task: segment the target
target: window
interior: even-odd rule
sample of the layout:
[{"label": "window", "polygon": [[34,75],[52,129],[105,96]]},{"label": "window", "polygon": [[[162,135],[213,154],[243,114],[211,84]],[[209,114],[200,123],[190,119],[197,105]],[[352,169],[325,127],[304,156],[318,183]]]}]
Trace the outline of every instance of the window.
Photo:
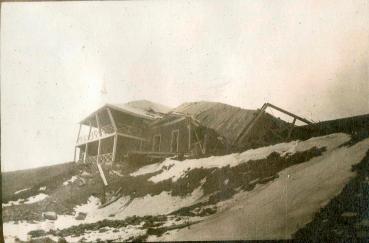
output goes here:
[{"label": "window", "polygon": [[159,152],[160,150],[161,139],[161,135],[154,135],[153,138],[153,151],[155,152]]},{"label": "window", "polygon": [[179,148],[179,130],[177,129],[178,130],[174,130],[172,131],[171,146],[171,152],[178,152]]}]

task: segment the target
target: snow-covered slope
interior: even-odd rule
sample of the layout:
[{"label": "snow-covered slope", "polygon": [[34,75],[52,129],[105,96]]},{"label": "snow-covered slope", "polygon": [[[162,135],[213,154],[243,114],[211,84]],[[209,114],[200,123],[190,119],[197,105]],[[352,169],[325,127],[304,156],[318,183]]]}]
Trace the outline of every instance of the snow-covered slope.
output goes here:
[{"label": "snow-covered slope", "polygon": [[[59,214],[57,220],[42,220],[17,222],[11,221],[4,222],[4,234],[9,242],[16,237],[26,241],[28,232],[32,230],[43,230],[42,235],[55,239],[62,236],[68,241],[75,242],[84,238],[91,242],[98,239],[123,241],[128,240],[207,240],[254,239],[288,239],[300,228],[309,222],[317,211],[335,197],[355,174],[350,168],[363,159],[369,148],[369,138],[349,145],[350,135],[338,133],[302,141],[294,141],[223,156],[215,156],[207,158],[178,161],[171,159],[143,167],[128,175],[121,177],[117,183],[121,193],[118,199],[103,207],[99,198],[91,195],[88,202],[74,207],[75,215]],[[73,187],[79,179],[66,184],[60,183],[60,188],[73,192],[78,187]],[[82,213],[87,216],[80,221],[74,216]],[[5,210],[18,210],[16,206],[5,207]],[[54,194],[44,200],[54,200]]]},{"label": "snow-covered slope", "polygon": [[[300,228],[312,220],[312,216],[329,202],[329,200],[338,195],[350,178],[356,174],[351,171],[351,166],[361,161],[369,149],[369,138],[350,147],[333,147],[321,156],[314,158],[307,162],[290,167],[279,173],[279,178],[265,185],[261,185],[250,192],[242,192],[222,204],[223,212],[189,228],[174,232],[159,239],[161,240],[205,240],[272,239],[289,239]],[[318,146],[320,141],[316,141]]]}]

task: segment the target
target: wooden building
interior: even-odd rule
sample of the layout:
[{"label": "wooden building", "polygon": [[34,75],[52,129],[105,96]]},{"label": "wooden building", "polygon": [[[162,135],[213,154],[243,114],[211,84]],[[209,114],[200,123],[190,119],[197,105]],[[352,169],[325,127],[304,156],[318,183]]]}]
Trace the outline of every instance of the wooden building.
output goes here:
[{"label": "wooden building", "polygon": [[220,151],[226,147],[221,137],[214,131],[201,125],[201,124],[190,116],[179,113],[171,113],[165,114],[153,111],[145,111],[125,105],[117,105],[107,104],[88,116],[80,122],[80,127],[75,148],[75,161],[86,163],[111,164],[128,162],[130,157],[137,155],[153,158],[160,158],[177,155],[186,156],[195,156],[207,154],[216,151]]}]

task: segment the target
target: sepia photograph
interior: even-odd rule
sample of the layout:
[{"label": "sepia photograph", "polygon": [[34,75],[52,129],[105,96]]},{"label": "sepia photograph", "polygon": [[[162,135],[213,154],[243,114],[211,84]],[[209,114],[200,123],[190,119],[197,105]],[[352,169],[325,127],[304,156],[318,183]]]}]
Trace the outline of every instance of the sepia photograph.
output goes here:
[{"label": "sepia photograph", "polygon": [[91,1],[1,0],[0,56],[1,106],[1,193],[2,202],[0,242],[12,243],[29,242],[42,243],[83,242],[136,242],[293,240],[299,242],[369,242],[369,2],[365,0],[290,1],[286,0],[151,0]]}]

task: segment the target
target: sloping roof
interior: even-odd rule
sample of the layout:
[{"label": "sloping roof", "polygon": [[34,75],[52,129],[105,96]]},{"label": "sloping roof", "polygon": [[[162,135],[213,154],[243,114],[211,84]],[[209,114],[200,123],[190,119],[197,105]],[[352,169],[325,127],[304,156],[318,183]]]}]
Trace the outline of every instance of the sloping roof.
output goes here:
[{"label": "sloping roof", "polygon": [[83,123],[96,112],[106,107],[108,107],[115,110],[129,114],[133,116],[142,118],[150,120],[154,120],[160,118],[162,118],[165,114],[167,112],[171,110],[171,108],[152,102],[144,100],[140,100],[138,101],[134,101],[122,104],[110,104],[108,103],[96,110],[80,122]]},{"label": "sloping roof", "polygon": [[257,110],[250,110],[244,109],[221,103],[213,102],[202,101],[196,102],[185,103],[174,109],[173,111],[180,112],[191,115],[201,123],[201,125],[205,126],[214,130],[220,135],[226,138],[229,143],[234,143],[239,135],[243,130],[251,121],[257,113]]}]

